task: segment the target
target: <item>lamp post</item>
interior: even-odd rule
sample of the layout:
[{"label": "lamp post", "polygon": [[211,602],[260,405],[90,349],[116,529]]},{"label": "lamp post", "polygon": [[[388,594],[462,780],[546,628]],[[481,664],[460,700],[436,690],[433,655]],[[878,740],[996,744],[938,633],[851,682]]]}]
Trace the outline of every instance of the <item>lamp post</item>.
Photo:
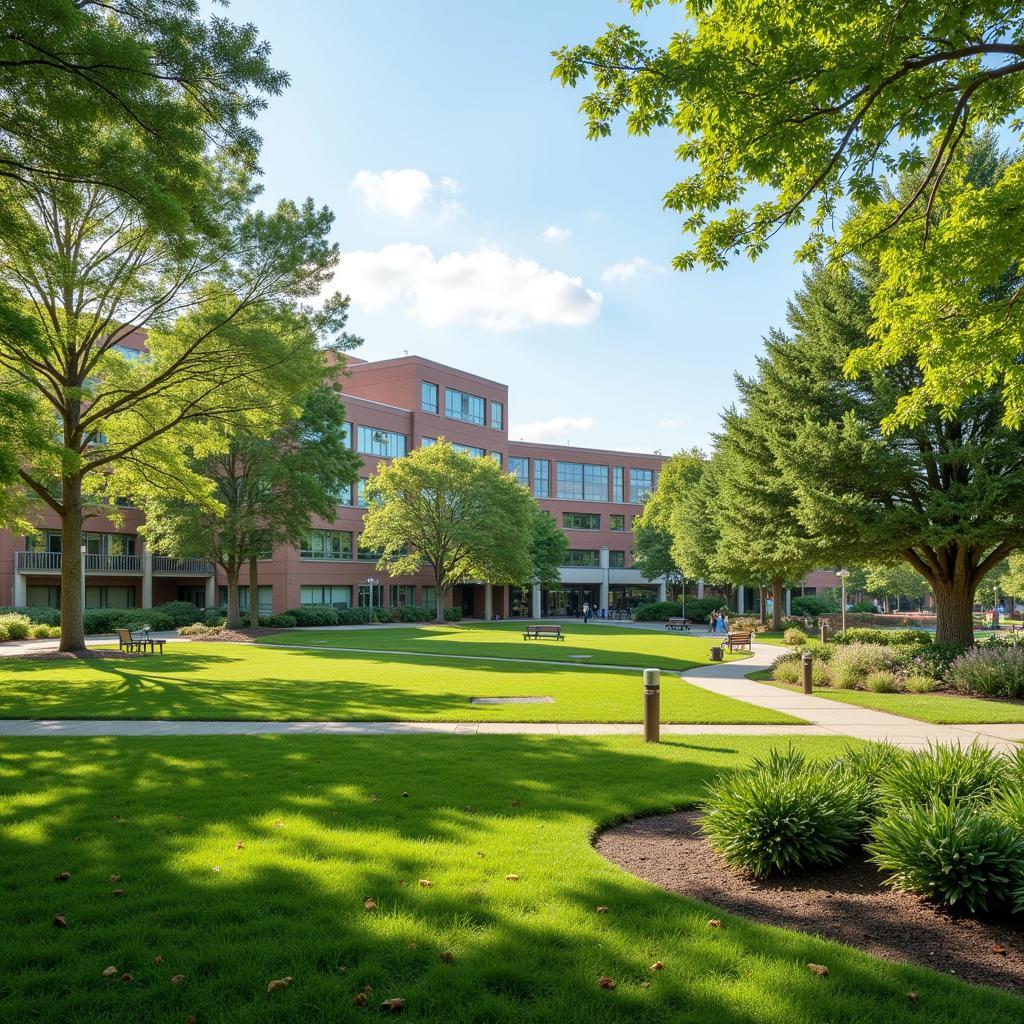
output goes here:
[{"label": "lamp post", "polygon": [[376,578],[367,578],[367,583],[369,587],[369,592],[370,610],[373,611],[374,607],[374,588],[377,582]]},{"label": "lamp post", "polygon": [[837,576],[841,579],[842,596],[841,601],[842,628],[845,633],[846,599],[846,581],[850,574],[849,569],[843,568],[837,572]]},{"label": "lamp post", "polygon": [[80,567],[81,582],[80,591],[82,621],[84,634],[84,616],[86,608],[86,562],[87,546],[83,543],[80,547],[81,560]]}]

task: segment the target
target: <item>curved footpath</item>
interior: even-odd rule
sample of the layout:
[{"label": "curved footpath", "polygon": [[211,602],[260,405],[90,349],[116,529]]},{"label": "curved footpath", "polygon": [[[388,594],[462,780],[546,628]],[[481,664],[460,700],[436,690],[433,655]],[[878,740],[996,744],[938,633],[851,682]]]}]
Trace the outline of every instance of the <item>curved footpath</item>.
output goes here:
[{"label": "curved footpath", "polygon": [[[778,645],[754,644],[751,658],[720,664],[711,664],[679,674],[689,683],[712,692],[805,719],[807,725],[663,724],[662,735],[775,735],[779,736],[838,735],[867,740],[887,741],[912,750],[934,743],[979,744],[1006,751],[1024,741],[1024,724],[933,725],[870,709],[795,692],[745,678],[747,673],[769,667],[780,652]],[[583,723],[347,722],[100,720],[7,720],[0,720],[0,736],[156,736],[294,734],[379,735],[428,734],[465,735],[642,735],[642,723]],[[46,642],[29,641],[14,654],[40,650]],[[581,667],[579,662],[550,662],[554,665]],[[641,699],[638,686],[638,714]]]}]

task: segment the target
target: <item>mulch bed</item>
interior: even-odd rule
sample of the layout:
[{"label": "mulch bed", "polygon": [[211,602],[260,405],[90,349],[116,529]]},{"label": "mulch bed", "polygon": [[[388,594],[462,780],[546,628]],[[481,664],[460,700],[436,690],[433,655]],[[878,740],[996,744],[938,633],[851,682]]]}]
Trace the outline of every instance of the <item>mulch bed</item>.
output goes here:
[{"label": "mulch bed", "polygon": [[198,635],[186,638],[194,642],[217,642],[221,641],[230,642],[253,642],[256,638],[282,632],[278,629],[265,627],[230,630],[225,629],[216,634]]},{"label": "mulch bed", "polygon": [[729,869],[699,832],[699,811],[689,811],[626,822],[600,833],[594,845],[603,856],[641,878],[674,893],[705,902],[760,923],[781,926],[834,939],[886,959],[916,963],[970,982],[991,985],[1024,995],[1024,930],[1004,920],[972,918],[941,910],[912,895],[895,892],[881,885],[884,875],[863,858],[824,871],[803,873],[799,878],[752,880]]},{"label": "mulch bed", "polygon": [[11,657],[11,659],[20,662],[26,660],[96,660],[127,659],[137,657],[137,655],[122,651],[112,650],[105,650],[88,649],[74,652],[43,651],[19,654]]}]

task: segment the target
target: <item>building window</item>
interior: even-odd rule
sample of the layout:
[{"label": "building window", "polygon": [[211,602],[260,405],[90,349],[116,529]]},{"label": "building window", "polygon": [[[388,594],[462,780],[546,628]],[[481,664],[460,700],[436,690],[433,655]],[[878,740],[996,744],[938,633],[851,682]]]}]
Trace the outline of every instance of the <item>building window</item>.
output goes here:
[{"label": "building window", "polygon": [[490,454],[492,459],[494,459],[500,467],[503,465],[503,453],[499,452],[492,451]]},{"label": "building window", "polygon": [[651,494],[654,488],[654,470],[630,468],[630,503],[640,503]]},{"label": "building window", "polygon": [[132,608],[136,607],[136,591],[134,586],[87,586],[85,590],[85,609],[113,609]]},{"label": "building window", "polygon": [[358,426],[358,449],[360,453],[389,458],[400,457],[406,455],[407,439],[405,435],[390,431],[368,427]]},{"label": "building window", "polygon": [[515,475],[518,483],[529,488],[529,458],[510,456],[508,464],[509,472]]},{"label": "building window", "polygon": [[423,607],[431,611],[436,611],[437,603],[437,592],[435,586],[425,586],[422,588],[423,596]]},{"label": "building window", "polygon": [[609,529],[613,531],[625,531],[625,515],[619,514],[611,514],[609,517]]},{"label": "building window", "polygon": [[390,606],[394,607],[409,606],[415,606],[415,597],[416,587],[411,585],[400,585],[392,584],[390,587]]},{"label": "building window", "polygon": [[34,535],[29,535],[26,539],[26,550],[32,552],[62,553],[62,534],[58,531],[41,531]]},{"label": "building window", "polygon": [[609,568],[625,568],[625,552],[621,550],[611,550],[609,553]]},{"label": "building window", "polygon": [[484,448],[465,445],[453,442],[452,447],[455,451],[476,457],[484,457],[486,453]]},{"label": "building window", "polygon": [[623,467],[617,466],[613,468],[612,497],[612,501],[616,503],[621,503],[624,501],[623,486]]},{"label": "building window", "polygon": [[301,585],[300,590],[300,605],[327,605],[337,608],[351,608],[352,590],[351,586],[345,585]]},{"label": "building window", "polygon": [[367,478],[360,478],[357,483],[357,503],[358,507],[364,508],[368,507],[365,494],[365,487],[367,482]]},{"label": "building window", "polygon": [[341,506],[351,506],[353,498],[352,484],[344,484],[340,489],[336,497],[337,504]]},{"label": "building window", "polygon": [[536,459],[534,462],[534,496],[537,498],[549,498],[549,460]]},{"label": "building window", "polygon": [[28,607],[60,608],[60,586],[36,585],[29,584],[26,588],[26,603]]},{"label": "building window", "polygon": [[424,380],[421,384],[421,407],[422,411],[434,414],[439,413],[438,396],[438,385]]},{"label": "building window", "polygon": [[575,549],[570,549],[567,553],[565,567],[598,567],[600,563],[599,550]]},{"label": "building window", "polygon": [[557,462],[556,464],[557,498],[566,500],[608,501],[608,466]]},{"label": "building window", "polygon": [[445,388],[445,410],[448,418],[479,425],[484,425],[484,402],[483,398],[452,389]]},{"label": "building window", "polygon": [[382,557],[382,552],[366,548],[360,543],[357,552],[357,561],[377,563]]},{"label": "building window", "polygon": [[300,547],[300,557],[304,559],[323,560],[352,560],[352,531],[322,530],[310,530],[305,534]]},{"label": "building window", "polygon": [[[259,612],[260,616],[268,616],[272,614],[273,587],[269,585],[258,587]],[[250,589],[249,585],[238,585],[239,613],[248,613],[250,605],[249,593]],[[219,590],[219,602],[221,607],[226,607],[228,599],[228,586],[220,585]]]},{"label": "building window", "polygon": [[600,515],[588,513],[570,512],[565,512],[563,515],[563,528],[577,530],[600,530]]},{"label": "building window", "polygon": [[352,423],[346,420],[342,425],[342,435],[345,447],[352,449]]},{"label": "building window", "polygon": [[503,403],[492,401],[490,403],[490,424],[491,428],[500,430],[503,429]]},{"label": "building window", "polygon": [[437,438],[431,437],[421,437],[421,447],[425,448],[433,446],[437,443]]}]

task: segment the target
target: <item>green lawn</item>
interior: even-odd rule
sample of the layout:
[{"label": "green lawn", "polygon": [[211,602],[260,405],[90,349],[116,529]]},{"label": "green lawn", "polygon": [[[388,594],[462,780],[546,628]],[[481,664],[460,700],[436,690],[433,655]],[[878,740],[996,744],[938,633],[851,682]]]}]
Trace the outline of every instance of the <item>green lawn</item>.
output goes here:
[{"label": "green lawn", "polygon": [[[171,643],[164,654],[132,658],[84,661],[0,659],[0,718],[100,718],[258,720],[342,720],[543,721],[636,722],[642,719],[642,677],[640,673],[547,664],[360,654],[337,651],[284,650],[244,644]],[[667,675],[662,680],[662,721],[667,722],[720,723],[797,723],[801,720],[711,693]],[[470,705],[471,696],[553,696],[554,704]]]},{"label": "green lawn", "polygon": [[[651,887],[604,861],[589,844],[599,823],[697,802],[711,777],[769,749],[772,739],[707,737],[648,746],[630,738],[371,737],[0,740],[0,853],[2,857],[4,940],[0,945],[0,996],[5,1021],[71,1021],[82,1024],[265,1024],[380,1020],[382,999],[405,998],[407,1020],[447,1024],[485,1022],[662,1022],[676,1024],[911,1024],[1017,1024],[1024,1002],[1005,993],[967,986],[945,975],[888,962],[806,935],[758,926]],[[799,746],[814,756],[837,753],[842,742],[811,737]],[[371,985],[369,1009],[352,1006],[355,994]],[[288,988],[268,993],[269,980],[292,977]],[[808,961],[829,966],[827,979],[807,971]],[[109,966],[133,979],[102,977]],[[616,981],[611,991],[598,985],[602,974]]]},{"label": "green lawn", "polygon": [[523,641],[523,623],[504,622],[478,625],[446,624],[442,625],[335,630],[313,630],[289,631],[264,637],[262,642],[357,650],[515,658],[549,662],[578,660],[607,665],[684,670],[709,663],[713,638],[691,636],[659,627],[648,629],[602,625],[562,624],[565,641],[543,640]]}]

